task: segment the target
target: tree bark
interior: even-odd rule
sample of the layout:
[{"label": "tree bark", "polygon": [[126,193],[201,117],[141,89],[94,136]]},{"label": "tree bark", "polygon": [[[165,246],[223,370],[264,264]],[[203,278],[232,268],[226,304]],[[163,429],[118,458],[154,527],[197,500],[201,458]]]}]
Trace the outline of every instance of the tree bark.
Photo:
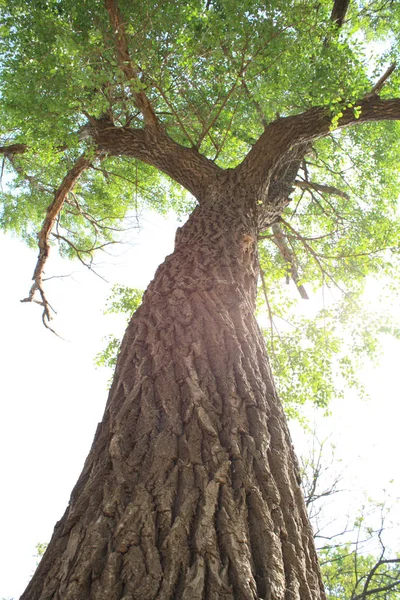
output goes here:
[{"label": "tree bark", "polygon": [[65,514],[55,527],[54,535],[36,573],[20,600],[257,600],[317,600],[325,598],[311,532],[298,479],[296,462],[283,411],[275,390],[263,339],[254,316],[258,265],[256,250],[257,222],[257,197],[249,186],[240,185],[234,171],[219,174],[185,225],[177,231],[175,250],[159,268],[125,334],[105,414]]}]

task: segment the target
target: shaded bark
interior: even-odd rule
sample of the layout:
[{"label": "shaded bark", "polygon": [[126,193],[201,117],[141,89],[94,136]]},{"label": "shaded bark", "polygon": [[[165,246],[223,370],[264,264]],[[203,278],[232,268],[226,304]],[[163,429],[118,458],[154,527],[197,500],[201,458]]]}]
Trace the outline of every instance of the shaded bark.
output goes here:
[{"label": "shaded bark", "polygon": [[81,134],[92,138],[98,149],[110,155],[119,156],[127,156],[136,158],[160,170],[182,185],[201,202],[205,186],[223,171],[214,162],[208,159],[196,149],[184,147],[173,140],[162,127],[154,128],[135,129],[128,127],[117,127],[110,121],[92,119],[90,124],[81,129]]},{"label": "shaded bark", "polygon": [[21,600],[178,600],[215,599],[316,600],[324,598],[313,540],[299,484],[295,458],[283,412],[274,387],[262,337],[254,316],[258,264],[256,252],[257,220],[257,195],[248,186],[240,185],[235,172],[227,172],[217,180],[176,236],[175,250],[159,268],[127,330],[122,346],[105,414],[68,507],[35,574]]}]

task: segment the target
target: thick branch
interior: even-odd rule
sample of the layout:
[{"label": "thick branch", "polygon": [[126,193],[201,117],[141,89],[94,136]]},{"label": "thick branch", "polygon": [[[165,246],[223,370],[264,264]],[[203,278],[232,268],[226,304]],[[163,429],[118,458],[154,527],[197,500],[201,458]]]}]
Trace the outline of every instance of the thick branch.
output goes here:
[{"label": "thick branch", "polygon": [[[55,193],[54,200],[49,206],[41,229],[38,236],[39,255],[33,275],[33,283],[28,296],[21,302],[37,302],[43,306],[43,321],[46,327],[51,319],[51,308],[44,291],[43,286],[43,280],[44,268],[49,255],[50,248],[49,241],[49,237],[52,231],[53,227],[66,199],[67,195],[74,187],[79,178],[84,171],[89,168],[93,159],[82,155],[77,160],[72,168],[64,178],[61,184]],[[42,300],[36,301],[35,297],[37,290]]]},{"label": "thick branch", "polygon": [[[215,163],[199,153],[197,149],[183,146],[172,140],[164,130],[160,128],[133,129],[128,127],[118,127],[105,118],[97,119],[88,114],[84,113],[90,123],[80,129],[79,134],[81,140],[92,138],[98,147],[98,151],[117,156],[127,156],[136,158],[162,171],[179,183],[200,200],[209,179],[222,171]],[[7,157],[11,160],[14,155],[26,153],[28,146],[24,144],[12,144],[12,145],[0,147],[0,153]]]},{"label": "thick branch", "polygon": [[7,156],[12,156],[18,154],[22,154],[26,152],[28,148],[26,144],[22,144],[16,143],[17,144],[12,144],[8,146],[1,146],[0,149],[0,154],[3,154]]},{"label": "thick branch", "polygon": [[349,8],[350,0],[335,0],[331,15],[331,20],[337,24],[340,28],[342,26],[348,9]]},{"label": "thick branch", "polygon": [[[253,181],[259,179],[260,184],[265,178],[265,174],[269,172],[279,158],[284,155],[294,146],[312,141],[318,138],[327,136],[332,130],[332,115],[327,107],[314,107],[300,114],[276,120],[268,126],[248,154],[238,169],[252,177]],[[356,110],[349,108],[345,109],[342,115],[335,125],[335,130],[350,126],[368,122],[387,120],[400,120],[400,98],[388,99],[383,100],[374,95],[369,95],[364,99],[359,101],[356,106]]]},{"label": "thick branch", "polygon": [[101,120],[96,121],[92,118],[88,130],[99,149],[110,155],[119,156],[128,156],[136,158],[161,170],[183,186],[201,201],[202,194],[210,179],[222,170],[211,161],[198,152],[195,148],[187,148],[174,141],[161,128],[154,131],[116,127],[112,123]]}]

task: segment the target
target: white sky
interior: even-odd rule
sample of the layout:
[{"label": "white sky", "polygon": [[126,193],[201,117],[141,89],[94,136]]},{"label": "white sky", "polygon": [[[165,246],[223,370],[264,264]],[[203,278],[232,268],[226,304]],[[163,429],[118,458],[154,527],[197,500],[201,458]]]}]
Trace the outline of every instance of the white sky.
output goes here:
[{"label": "white sky", "polygon": [[[72,278],[50,280],[47,285],[48,297],[58,312],[54,326],[69,342],[57,338],[42,326],[39,306],[19,303],[28,293],[37,252],[29,250],[19,241],[0,234],[1,278],[0,309],[0,454],[1,460],[0,525],[0,598],[18,598],[25,588],[35,566],[35,544],[49,540],[55,523],[62,515],[90,447],[97,424],[101,419],[107,396],[108,370],[94,368],[94,356],[104,347],[103,336],[112,332],[118,320],[112,316],[104,317],[102,313],[112,282],[144,288],[165,256],[173,250],[175,222],[152,214],[143,223],[142,233],[133,232],[131,247],[115,258],[109,258],[99,272],[109,280],[109,284],[84,269],[80,264],[62,261],[53,252],[47,270],[47,275],[73,274]],[[366,404],[351,394],[333,406],[333,416],[326,420],[317,419],[320,439],[331,433],[339,456],[347,466],[345,484],[356,492],[345,506],[336,505],[336,510],[345,511],[352,502],[356,508],[364,491],[377,498],[392,478],[392,495],[400,495],[399,458],[400,388],[398,381],[400,343],[387,339],[382,367],[374,369],[368,364],[362,376],[372,399]],[[303,444],[303,433],[294,425],[295,443]]]}]

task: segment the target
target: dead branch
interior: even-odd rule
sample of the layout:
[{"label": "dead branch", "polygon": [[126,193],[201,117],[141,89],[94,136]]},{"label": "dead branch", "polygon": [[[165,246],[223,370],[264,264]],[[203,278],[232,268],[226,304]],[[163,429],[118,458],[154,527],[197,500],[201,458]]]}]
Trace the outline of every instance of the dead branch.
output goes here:
[{"label": "dead branch", "polygon": [[[81,155],[77,160],[72,168],[64,178],[61,184],[55,193],[53,202],[49,206],[38,237],[39,254],[35,269],[32,278],[34,282],[27,297],[20,302],[32,302],[39,303],[43,308],[42,319],[45,327],[56,333],[49,325],[49,323],[52,317],[51,313],[55,311],[51,306],[46,296],[43,286],[43,282],[44,268],[49,255],[50,249],[49,238],[56,220],[59,215],[68,194],[73,188],[83,172],[90,167],[93,158],[88,159],[85,155]],[[35,296],[37,291],[40,296],[40,300],[36,300]]]},{"label": "dead branch", "polygon": [[294,185],[299,188],[305,190],[309,190],[311,189],[319,192],[342,197],[346,199],[350,198],[348,194],[342,190],[333,186],[324,185],[308,181],[295,180]]},{"label": "dead branch", "polygon": [[280,222],[284,224],[294,235],[302,244],[304,247],[311,255],[318,266],[324,278],[325,275],[345,296],[346,292],[340,286],[336,281],[324,267],[320,259],[320,257],[302,235],[295,229],[286,221],[281,217]]},{"label": "dead branch", "polygon": [[296,286],[300,294],[303,299],[309,299],[308,295],[303,285],[299,283],[300,279],[298,272],[297,265],[297,259],[295,254],[289,247],[286,242],[285,236],[279,224],[277,223],[272,225],[273,237],[272,239],[278,248],[281,254],[284,259],[290,266],[290,275]]}]

